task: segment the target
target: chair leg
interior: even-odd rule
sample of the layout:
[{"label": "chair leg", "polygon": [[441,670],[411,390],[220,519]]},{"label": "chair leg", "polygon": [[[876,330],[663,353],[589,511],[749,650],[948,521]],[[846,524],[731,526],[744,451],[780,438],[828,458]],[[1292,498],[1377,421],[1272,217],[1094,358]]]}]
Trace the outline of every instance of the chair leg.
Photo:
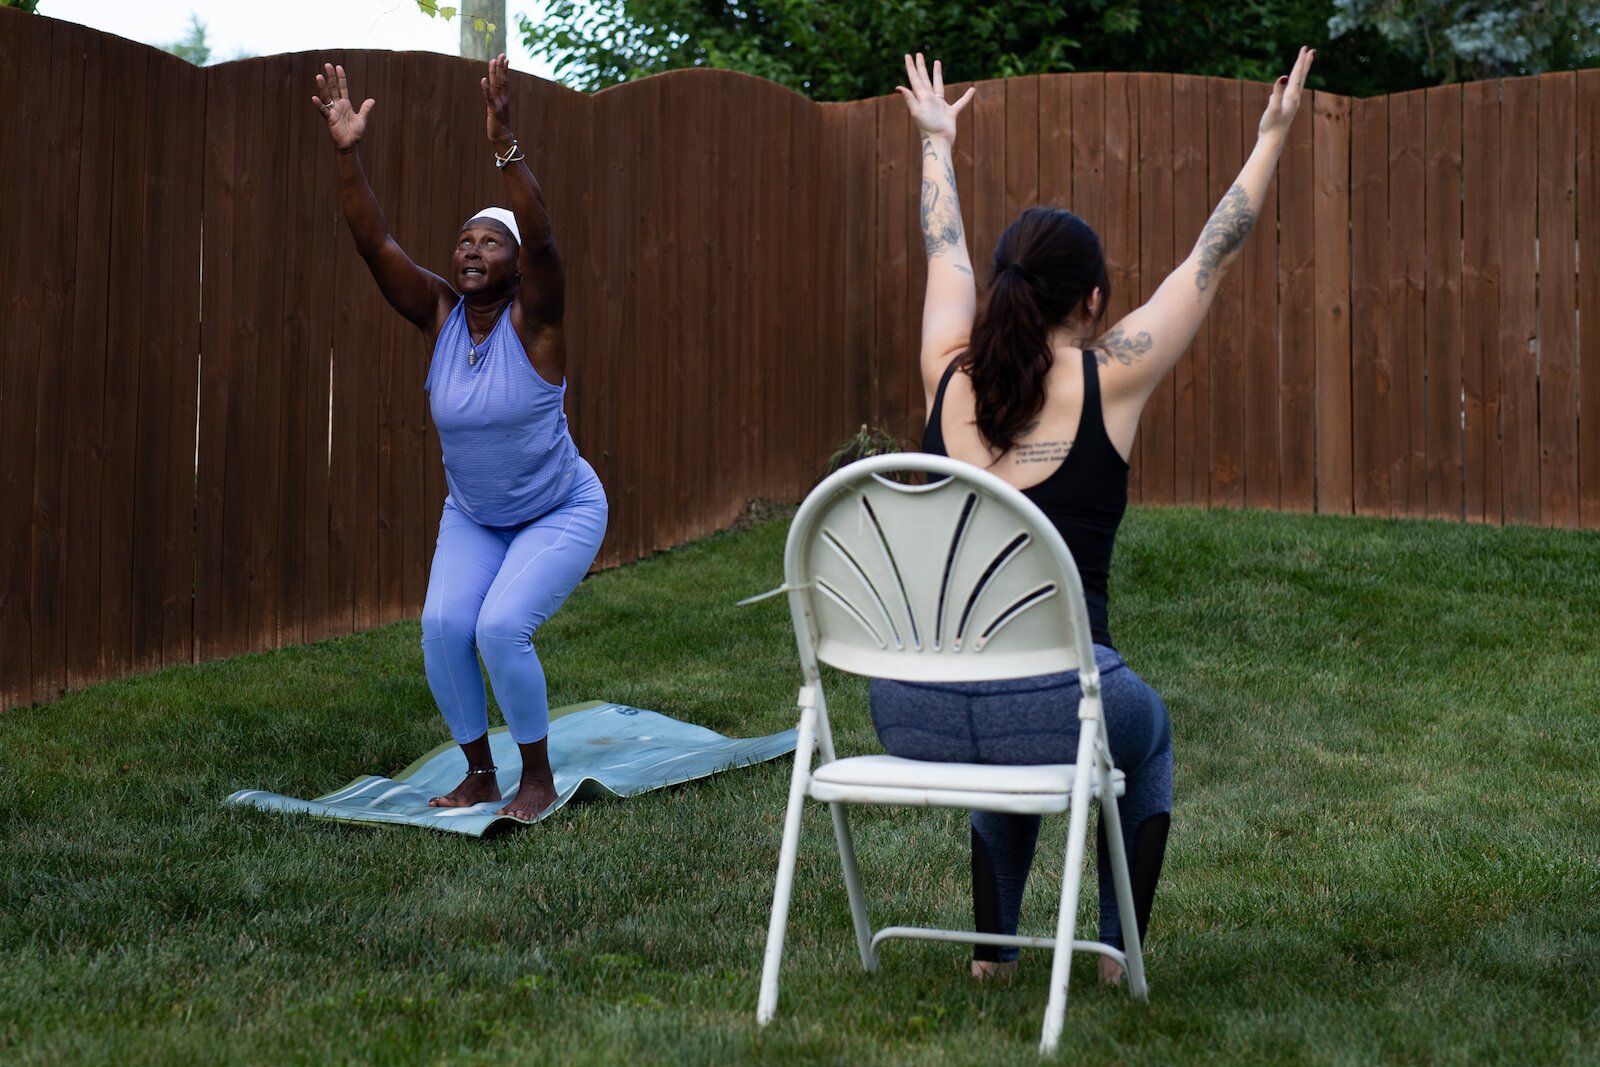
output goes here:
[{"label": "chair leg", "polygon": [[1090,776],[1093,772],[1095,729],[1098,720],[1080,720],[1079,747],[1069,817],[1068,847],[1063,875],[1063,888],[1058,915],[1048,1000],[1040,1046],[1041,1054],[1054,1053],[1064,1025],[1074,930],[1084,864],[1090,794]]},{"label": "chair leg", "polygon": [[757,1016],[759,1024],[765,1025],[773,1018],[777,1005],[779,972],[798,851],[802,812],[815,742],[816,710],[809,706],[802,709],[785,820],[785,825],[760,985]]},{"label": "chair leg", "polygon": [[1097,768],[1100,784],[1100,799],[1106,842],[1121,923],[1130,995],[1134,1000],[1147,1001],[1148,993],[1142,957],[1142,945],[1131,887],[1125,844],[1122,838],[1117,801],[1111,787],[1110,767],[1097,759]]},{"label": "chair leg", "polygon": [[877,959],[872,944],[872,932],[847,817],[846,804],[834,802],[829,804],[859,950],[864,969],[869,972],[877,972]]}]

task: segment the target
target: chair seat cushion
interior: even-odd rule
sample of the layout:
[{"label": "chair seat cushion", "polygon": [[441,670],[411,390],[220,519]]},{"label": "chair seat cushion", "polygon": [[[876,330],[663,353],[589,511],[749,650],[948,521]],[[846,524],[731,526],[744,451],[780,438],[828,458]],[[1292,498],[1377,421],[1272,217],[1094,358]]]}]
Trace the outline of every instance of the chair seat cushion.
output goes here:
[{"label": "chair seat cushion", "polygon": [[[809,794],[817,800],[895,804],[913,806],[969,806],[989,810],[1043,812],[1063,811],[1067,807],[1076,768],[1071,764],[1033,765],[987,765],[922,761],[884,755],[844,758],[820,766],[813,772]],[[1113,769],[1113,791],[1120,796],[1124,790],[1123,773]],[[1099,793],[1091,778],[1093,796]]]}]

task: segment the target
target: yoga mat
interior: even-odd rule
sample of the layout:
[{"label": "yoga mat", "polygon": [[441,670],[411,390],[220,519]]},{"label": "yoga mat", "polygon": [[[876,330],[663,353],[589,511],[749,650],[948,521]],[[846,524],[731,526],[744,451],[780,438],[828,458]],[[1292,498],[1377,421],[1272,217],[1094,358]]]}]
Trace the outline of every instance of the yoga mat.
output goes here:
[{"label": "yoga mat", "polygon": [[[559,799],[540,818],[547,817],[575,798],[628,796],[709,776],[720,771],[765,761],[795,750],[795,729],[764,737],[734,738],[651,711],[600,701],[553,710],[548,749]],[[391,778],[364,775],[336,791],[309,801],[258,790],[239,790],[226,801],[272,811],[299,812],[343,822],[420,826],[481,837],[499,824],[526,825],[511,817],[494,814],[515,791],[522,773],[518,748],[502,725],[488,734],[503,800],[462,808],[429,808],[428,799],[453,790],[465,773],[466,759],[453,742],[434,749]]]}]

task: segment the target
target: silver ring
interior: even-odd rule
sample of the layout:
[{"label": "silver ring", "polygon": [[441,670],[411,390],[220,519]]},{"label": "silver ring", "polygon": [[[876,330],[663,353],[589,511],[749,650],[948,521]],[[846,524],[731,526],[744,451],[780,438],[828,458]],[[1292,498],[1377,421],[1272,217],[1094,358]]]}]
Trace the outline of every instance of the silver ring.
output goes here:
[{"label": "silver ring", "polygon": [[331,110],[334,106],[334,102],[328,102],[323,105],[324,110]]}]

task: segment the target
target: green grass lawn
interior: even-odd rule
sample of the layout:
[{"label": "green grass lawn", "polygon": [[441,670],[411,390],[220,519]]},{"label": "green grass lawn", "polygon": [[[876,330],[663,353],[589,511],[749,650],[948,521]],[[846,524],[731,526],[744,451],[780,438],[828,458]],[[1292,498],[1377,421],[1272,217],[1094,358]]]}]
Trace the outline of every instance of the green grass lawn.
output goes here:
[{"label": "green grass lawn", "polygon": [[[364,773],[392,773],[447,737],[425,686],[416,625],[110,684],[0,716],[0,1063],[197,1062],[1035,1063],[1049,957],[1028,952],[1013,986],[974,985],[959,946],[890,942],[877,977],[860,972],[825,810],[808,810],[778,1020],[763,1031],[753,1016],[789,767],[783,760],[629,800],[570,806],[541,826],[483,842],[419,830],[350,827],[222,805],[238,787],[314,796]],[[1113,625],[1125,656],[1169,701],[1178,763],[1173,838],[1148,944],[1149,1005],[1095,987],[1090,957],[1076,968],[1062,1053],[1124,1063],[1595,1063],[1600,1046],[1600,537],[1590,533],[1186,510],[1133,510],[1123,530],[1113,588]],[[734,599],[778,585],[784,522],[718,536],[587,581],[539,638],[554,705],[599,697],[649,708],[740,736],[790,727],[798,673],[783,600],[736,609]],[[959,812],[861,812],[856,837],[876,920],[968,921],[965,818]],[[1066,826],[1049,821],[1023,922],[1047,930]],[[862,683],[839,679],[829,700],[844,751],[872,744]]]}]

